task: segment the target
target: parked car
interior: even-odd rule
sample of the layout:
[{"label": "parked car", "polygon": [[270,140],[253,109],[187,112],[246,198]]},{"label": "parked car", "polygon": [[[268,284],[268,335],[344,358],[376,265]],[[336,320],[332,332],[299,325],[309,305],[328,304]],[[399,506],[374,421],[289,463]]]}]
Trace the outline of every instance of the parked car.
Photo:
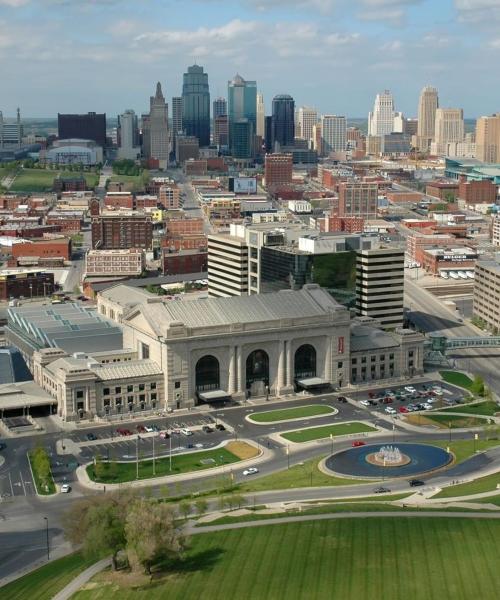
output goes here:
[{"label": "parked car", "polygon": [[213,428],[207,425],[204,425],[202,428],[202,430],[206,433],[210,433],[214,431]]},{"label": "parked car", "polygon": [[378,405],[377,404],[377,401],[373,399],[369,399],[371,400],[368,400],[369,405],[374,406]]},{"label": "parked car", "polygon": [[347,398],[344,396],[338,396],[337,399],[337,401],[344,403],[347,403]]},{"label": "parked car", "polygon": [[190,436],[194,434],[193,433],[190,429],[186,428],[183,428],[180,430],[182,434],[186,436]]},{"label": "parked car", "polygon": [[97,436],[94,433],[90,432],[86,434],[86,439],[89,441],[93,441],[97,440]]},{"label": "parked car", "polygon": [[372,391],[370,391],[368,395],[369,395],[369,398],[374,398],[376,397],[376,393]]},{"label": "parked car", "polygon": [[424,403],[423,406],[424,410],[429,410],[433,409],[433,408],[432,404],[428,403]]},{"label": "parked car", "polygon": [[147,432],[147,428],[146,430],[145,426],[138,424],[140,425],[137,425],[136,429],[138,433],[145,433]]},{"label": "parked car", "polygon": [[404,390],[410,393],[415,393],[416,391],[415,387],[411,386],[405,386]]},{"label": "parked car", "polygon": [[0,451],[5,449],[7,447],[5,443],[1,442],[0,443]]},{"label": "parked car", "polygon": [[413,412],[417,410],[418,410],[415,404],[409,404],[408,403],[407,408],[409,412]]},{"label": "parked car", "polygon": [[361,405],[366,406],[370,406],[370,401],[368,400],[361,400],[360,403]]},{"label": "parked car", "polygon": [[413,479],[409,481],[409,485],[412,487],[422,486],[425,485],[425,482],[421,480],[415,479]]},{"label": "parked car", "polygon": [[162,439],[169,439],[170,437],[169,433],[166,431],[162,431],[159,433],[159,437]]},{"label": "parked car", "polygon": [[355,440],[357,441],[353,441],[352,444],[353,447],[360,447],[366,445],[366,443],[365,442],[360,440]]},{"label": "parked car", "polygon": [[398,412],[401,413],[408,413],[410,412],[407,407],[402,406],[398,408]]},{"label": "parked car", "polygon": [[246,476],[255,474],[259,472],[259,470],[258,469],[254,467],[251,467],[243,471],[243,475]]},{"label": "parked car", "polygon": [[153,426],[146,425],[144,426],[145,432],[150,433],[154,431],[154,430]]},{"label": "parked car", "polygon": [[392,491],[388,488],[384,487],[380,486],[382,487],[375,488],[373,491],[373,492],[378,494],[379,493],[389,493]]},{"label": "parked car", "polygon": [[386,407],[385,410],[386,413],[389,414],[397,414],[397,412],[394,408],[390,407]]},{"label": "parked car", "polygon": [[226,429],[224,425],[220,423],[216,424],[215,428],[220,431],[225,431]]},{"label": "parked car", "polygon": [[387,396],[383,399],[383,403],[386,404],[393,403],[393,398],[388,396]]},{"label": "parked car", "polygon": [[60,490],[61,493],[68,493],[71,491],[71,487],[69,484],[65,483],[66,484],[62,484]]},{"label": "parked car", "polygon": [[132,435],[132,431],[128,430],[130,429],[123,428],[119,428],[116,430],[119,435],[124,436],[128,436]]}]

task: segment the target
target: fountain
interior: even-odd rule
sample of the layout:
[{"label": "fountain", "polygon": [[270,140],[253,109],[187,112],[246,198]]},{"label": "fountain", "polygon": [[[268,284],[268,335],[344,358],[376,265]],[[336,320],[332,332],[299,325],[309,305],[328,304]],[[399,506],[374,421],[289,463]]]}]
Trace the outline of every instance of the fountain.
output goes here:
[{"label": "fountain", "polygon": [[408,464],[411,460],[407,455],[403,454],[399,448],[394,446],[382,446],[378,451],[366,456],[366,460],[371,464],[387,467],[397,467]]}]

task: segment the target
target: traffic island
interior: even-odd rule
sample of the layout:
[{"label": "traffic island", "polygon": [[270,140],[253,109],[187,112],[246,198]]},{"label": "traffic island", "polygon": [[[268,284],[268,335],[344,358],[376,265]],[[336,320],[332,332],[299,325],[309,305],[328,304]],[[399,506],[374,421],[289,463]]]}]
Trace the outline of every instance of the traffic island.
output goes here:
[{"label": "traffic island", "polygon": [[381,430],[370,424],[359,421],[348,422],[316,427],[311,427],[279,433],[279,437],[283,438],[286,442],[290,442],[298,444],[321,440],[325,440],[329,438],[361,434],[365,435],[371,433],[379,433]]},{"label": "traffic island", "polygon": [[281,409],[268,411],[256,412],[246,416],[245,419],[253,424],[262,425],[270,425],[287,421],[300,421],[309,418],[316,418],[337,415],[339,410],[329,405],[307,405],[298,407]]}]

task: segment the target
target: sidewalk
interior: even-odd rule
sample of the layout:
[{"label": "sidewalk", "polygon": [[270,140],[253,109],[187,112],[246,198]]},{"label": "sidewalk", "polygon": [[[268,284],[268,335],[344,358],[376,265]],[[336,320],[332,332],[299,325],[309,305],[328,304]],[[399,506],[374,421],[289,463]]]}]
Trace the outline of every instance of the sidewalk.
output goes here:
[{"label": "sidewalk", "polygon": [[85,584],[95,575],[111,565],[111,558],[105,558],[91,566],[81,573],[64,588],[59,593],[54,596],[52,600],[68,600]]}]

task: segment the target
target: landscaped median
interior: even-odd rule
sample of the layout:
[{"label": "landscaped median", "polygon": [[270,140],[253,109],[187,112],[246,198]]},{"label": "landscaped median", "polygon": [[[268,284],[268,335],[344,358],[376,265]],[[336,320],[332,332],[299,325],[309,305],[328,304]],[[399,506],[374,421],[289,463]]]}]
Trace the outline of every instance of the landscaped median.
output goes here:
[{"label": "landscaped median", "polygon": [[293,420],[299,420],[307,418],[323,417],[325,416],[337,414],[338,410],[332,406],[326,405],[307,405],[297,407],[252,413],[245,418],[251,422],[259,424],[270,424]]},{"label": "landscaped median", "polygon": [[219,447],[209,450],[196,450],[180,454],[172,454],[172,457],[164,456],[155,459],[154,464],[152,459],[148,459],[130,462],[98,461],[85,466],[86,477],[92,482],[102,484],[117,484],[198,472],[217,468],[222,469],[228,465],[232,465],[258,457],[261,453],[258,448],[244,441],[230,441]]},{"label": "landscaped median", "polygon": [[28,458],[37,494],[42,495],[50,495],[55,494],[56,490],[51,470],[50,459],[45,449],[40,447],[38,447],[28,452]]},{"label": "landscaped median", "polygon": [[377,428],[362,422],[348,422],[316,427],[311,427],[298,430],[281,433],[279,435],[286,440],[295,443],[301,443],[324,439],[328,438],[332,436],[334,437],[365,433],[374,433],[378,431]]}]

